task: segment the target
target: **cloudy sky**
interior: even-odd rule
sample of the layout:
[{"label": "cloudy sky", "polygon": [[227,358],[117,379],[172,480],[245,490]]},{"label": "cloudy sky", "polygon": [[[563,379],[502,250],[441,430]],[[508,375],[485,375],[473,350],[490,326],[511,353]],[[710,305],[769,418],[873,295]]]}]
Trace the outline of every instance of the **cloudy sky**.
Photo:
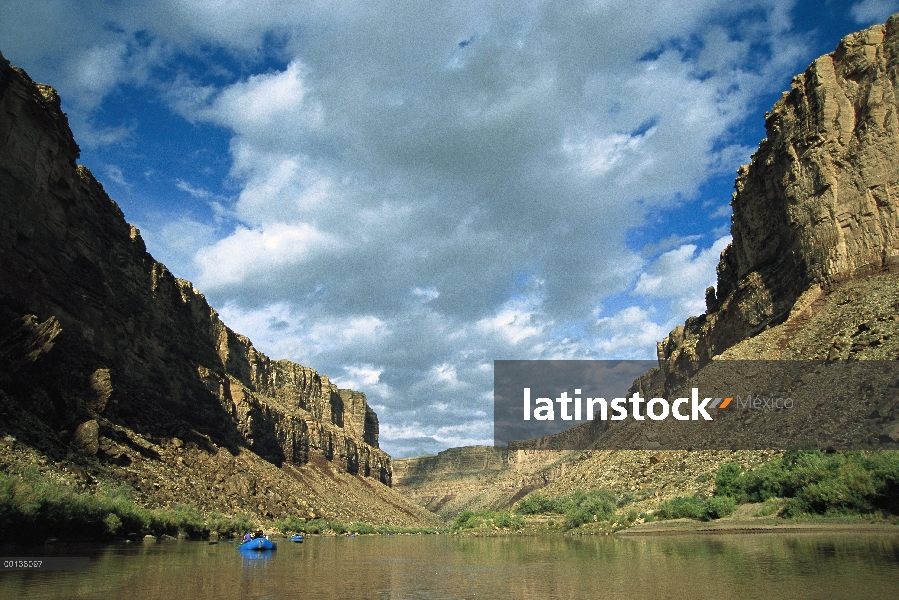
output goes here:
[{"label": "cloudy sky", "polygon": [[701,313],[720,252],[729,241],[729,204],[735,172],[764,138],[763,114],[814,57],[832,50],[843,35],[886,19],[898,1],[681,0],[363,2],[176,0],[120,1],[2,0],[0,49],[9,61],[59,89],[85,163],[142,233],[152,254],[202,291],[228,324],[273,358],[288,358],[326,373],[341,386],[364,391],[380,417],[382,447],[397,457],[492,441],[493,360],[500,359],[655,358],[655,343],[690,315]]}]

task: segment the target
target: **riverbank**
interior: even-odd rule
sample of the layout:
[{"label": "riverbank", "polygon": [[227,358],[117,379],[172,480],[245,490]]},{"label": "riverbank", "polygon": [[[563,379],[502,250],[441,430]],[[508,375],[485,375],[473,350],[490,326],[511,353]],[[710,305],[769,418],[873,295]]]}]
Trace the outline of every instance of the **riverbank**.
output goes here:
[{"label": "riverbank", "polygon": [[329,529],[306,535],[312,537],[403,535],[445,535],[463,537],[574,537],[611,535],[630,536],[713,534],[800,533],[814,533],[829,532],[893,534],[899,535],[899,519],[868,515],[860,516],[825,516],[786,518],[774,516],[755,517],[751,513],[762,508],[762,503],[741,506],[737,514],[713,521],[701,521],[685,518],[614,526],[607,522],[589,524],[575,529],[563,529],[548,526],[544,523],[526,523],[521,529],[499,528],[488,526],[476,528],[456,528],[448,527],[408,530],[397,528],[393,531],[370,531],[352,533],[344,529],[339,532]]},{"label": "riverbank", "polygon": [[752,512],[761,510],[763,505],[759,503],[742,505],[733,516],[707,522],[690,519],[678,519],[641,523],[616,531],[615,535],[628,536],[714,534],[802,533],[839,532],[862,533],[889,533],[899,535],[899,521],[895,517],[887,518],[867,515],[845,516],[825,516],[786,518],[775,516],[754,516]]},{"label": "riverbank", "polygon": [[831,522],[796,522],[779,518],[778,522],[759,523],[751,521],[740,521],[725,523],[704,523],[686,520],[681,520],[643,524],[615,532],[615,534],[625,536],[695,534],[712,534],[805,533],[836,532],[869,533],[893,533],[899,536],[899,526],[891,523],[862,523],[850,524]]}]

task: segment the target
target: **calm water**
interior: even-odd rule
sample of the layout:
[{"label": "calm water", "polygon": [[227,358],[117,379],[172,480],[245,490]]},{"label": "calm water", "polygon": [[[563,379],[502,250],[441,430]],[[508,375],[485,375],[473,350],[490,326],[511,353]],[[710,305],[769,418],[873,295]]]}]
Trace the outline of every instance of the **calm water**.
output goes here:
[{"label": "calm water", "polygon": [[350,538],[312,538],[301,544],[279,543],[277,552],[258,558],[243,557],[234,543],[172,542],[102,546],[57,546],[15,551],[0,547],[0,555],[50,555],[54,553],[91,557],[91,570],[84,572],[0,572],[0,598],[52,599],[239,598],[723,598],[899,598],[899,535],[873,534],[808,534],[782,534],[640,537],[533,537],[477,538],[445,536],[378,536]]}]

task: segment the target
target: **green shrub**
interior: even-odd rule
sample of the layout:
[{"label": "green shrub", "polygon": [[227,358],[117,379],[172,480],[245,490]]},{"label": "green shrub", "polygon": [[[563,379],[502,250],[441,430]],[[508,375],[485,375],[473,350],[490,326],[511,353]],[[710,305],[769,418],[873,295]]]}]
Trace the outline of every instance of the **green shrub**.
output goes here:
[{"label": "green shrub", "polygon": [[170,510],[151,510],[136,505],[131,499],[131,492],[123,487],[91,494],[43,477],[36,470],[19,476],[0,473],[0,535],[11,537],[19,536],[103,539],[150,534],[157,535],[182,533],[191,537],[202,537],[213,531],[222,534],[231,534],[250,529],[253,525],[245,514],[227,518],[215,512],[205,517],[195,509],[181,506]]},{"label": "green shrub", "polygon": [[768,498],[755,513],[755,517],[761,517],[779,514],[787,502],[781,498]]},{"label": "green shrub", "polygon": [[564,525],[566,529],[570,529],[578,527],[588,522],[593,522],[594,518],[593,514],[589,513],[587,509],[580,507],[575,507],[567,512],[565,515]]},{"label": "green shrub", "polygon": [[454,530],[480,527],[480,520],[473,511],[466,510],[459,514],[454,520],[451,526]]},{"label": "green shrub", "polygon": [[329,522],[329,526],[332,531],[337,534],[344,534],[348,532],[348,528],[345,524],[338,522]]},{"label": "green shrub", "polygon": [[707,521],[724,517],[733,513],[736,509],[737,504],[734,498],[727,496],[714,496],[708,499],[704,500],[698,496],[690,497],[677,497],[662,503],[654,515],[656,519],[662,520],[684,518]]},{"label": "green shrub", "polygon": [[[524,528],[524,521],[521,515],[513,514],[508,511],[497,512],[486,510],[476,512],[468,510],[461,513],[456,517],[451,525],[451,530],[473,529],[485,527],[495,527],[503,529],[509,529],[518,530]],[[427,533],[433,533],[431,530]]]},{"label": "green shrub", "polygon": [[691,497],[677,497],[663,502],[655,513],[656,517],[662,520],[683,518],[698,519],[702,518],[705,513],[705,508],[703,500],[696,495]]},{"label": "green shrub", "polygon": [[360,534],[371,534],[376,533],[377,529],[373,526],[365,523],[358,522],[354,522],[348,527],[349,533]]},{"label": "green shrub", "polygon": [[302,518],[291,515],[288,515],[287,517],[275,522],[275,526],[281,531],[287,533],[304,531],[306,526],[306,520]]},{"label": "green shrub", "polygon": [[538,492],[534,492],[518,502],[514,510],[520,514],[564,514],[574,506],[570,498],[547,498]]},{"label": "green shrub", "polygon": [[524,521],[521,515],[513,514],[507,511],[501,511],[503,512],[496,513],[492,520],[494,525],[500,528],[506,529],[519,530],[524,527]]},{"label": "green shrub", "polygon": [[313,520],[306,522],[300,530],[301,532],[311,534],[319,534],[328,528],[328,523],[323,519],[313,519]]},{"label": "green shrub", "polygon": [[899,451],[881,451],[869,453],[858,451],[827,454],[816,451],[792,451],[744,473],[733,463],[722,465],[716,479],[716,496],[730,496],[741,502],[766,502],[775,498],[784,498],[783,515],[796,516],[803,514],[862,514],[881,511],[891,514],[899,514]]},{"label": "green shrub", "polygon": [[[610,520],[615,514],[616,508],[625,502],[608,489],[600,488],[588,492],[580,489],[574,491],[570,496],[550,499],[537,492],[529,495],[517,503],[514,510],[520,514],[557,514],[564,515],[565,527],[569,529],[578,527],[588,522]],[[625,501],[632,501],[632,496]]]},{"label": "green shrub", "polygon": [[104,523],[108,532],[113,536],[117,534],[122,526],[122,522],[120,518],[114,513],[109,513],[105,519],[104,518]]},{"label": "green shrub", "polygon": [[713,496],[705,501],[703,509],[702,520],[713,520],[728,516],[734,513],[737,506],[737,502],[733,497],[727,496]]},{"label": "green shrub", "polygon": [[715,491],[716,495],[721,495],[733,497],[738,497],[743,491],[740,484],[743,471],[739,464],[732,462],[720,465],[715,480],[716,489]]},{"label": "green shrub", "polygon": [[635,495],[631,492],[623,492],[618,498],[616,503],[619,508],[625,506],[634,502],[635,500]]}]

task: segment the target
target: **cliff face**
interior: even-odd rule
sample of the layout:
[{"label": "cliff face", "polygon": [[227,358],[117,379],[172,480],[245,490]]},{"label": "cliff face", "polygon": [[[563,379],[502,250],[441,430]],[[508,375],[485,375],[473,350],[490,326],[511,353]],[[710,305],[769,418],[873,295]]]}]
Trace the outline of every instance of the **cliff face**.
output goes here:
[{"label": "cliff face", "polygon": [[[147,472],[131,476],[147,457],[164,467],[187,450],[222,456],[230,478],[235,456],[254,456],[301,479],[298,468],[321,466],[328,474],[345,473],[391,485],[391,458],[378,448],[378,420],[362,393],[338,389],[323,374],[288,361],[273,361],[255,349],[249,339],[230,330],[191,283],[176,278],[147,252],[138,230],[126,223],[122,213],[86,167],[75,165],[79,152],[55,91],[30,79],[0,56],[0,417],[0,431],[51,461],[85,473],[86,481],[104,477],[147,479]],[[162,480],[144,492],[148,504],[158,500],[154,491],[169,485]],[[234,484],[235,498],[256,486]],[[190,504],[190,497],[173,492],[172,499]]]},{"label": "cliff face", "polygon": [[675,329],[658,347],[659,364],[670,374],[691,372],[729,347],[785,320],[801,295],[815,285],[826,291],[842,281],[864,275],[899,270],[899,83],[899,14],[880,25],[845,37],[835,51],[814,61],[766,115],[767,138],[762,141],[750,164],[740,168],[733,197],[732,242],[723,253],[718,268],[718,288],[706,290],[707,313]]}]

